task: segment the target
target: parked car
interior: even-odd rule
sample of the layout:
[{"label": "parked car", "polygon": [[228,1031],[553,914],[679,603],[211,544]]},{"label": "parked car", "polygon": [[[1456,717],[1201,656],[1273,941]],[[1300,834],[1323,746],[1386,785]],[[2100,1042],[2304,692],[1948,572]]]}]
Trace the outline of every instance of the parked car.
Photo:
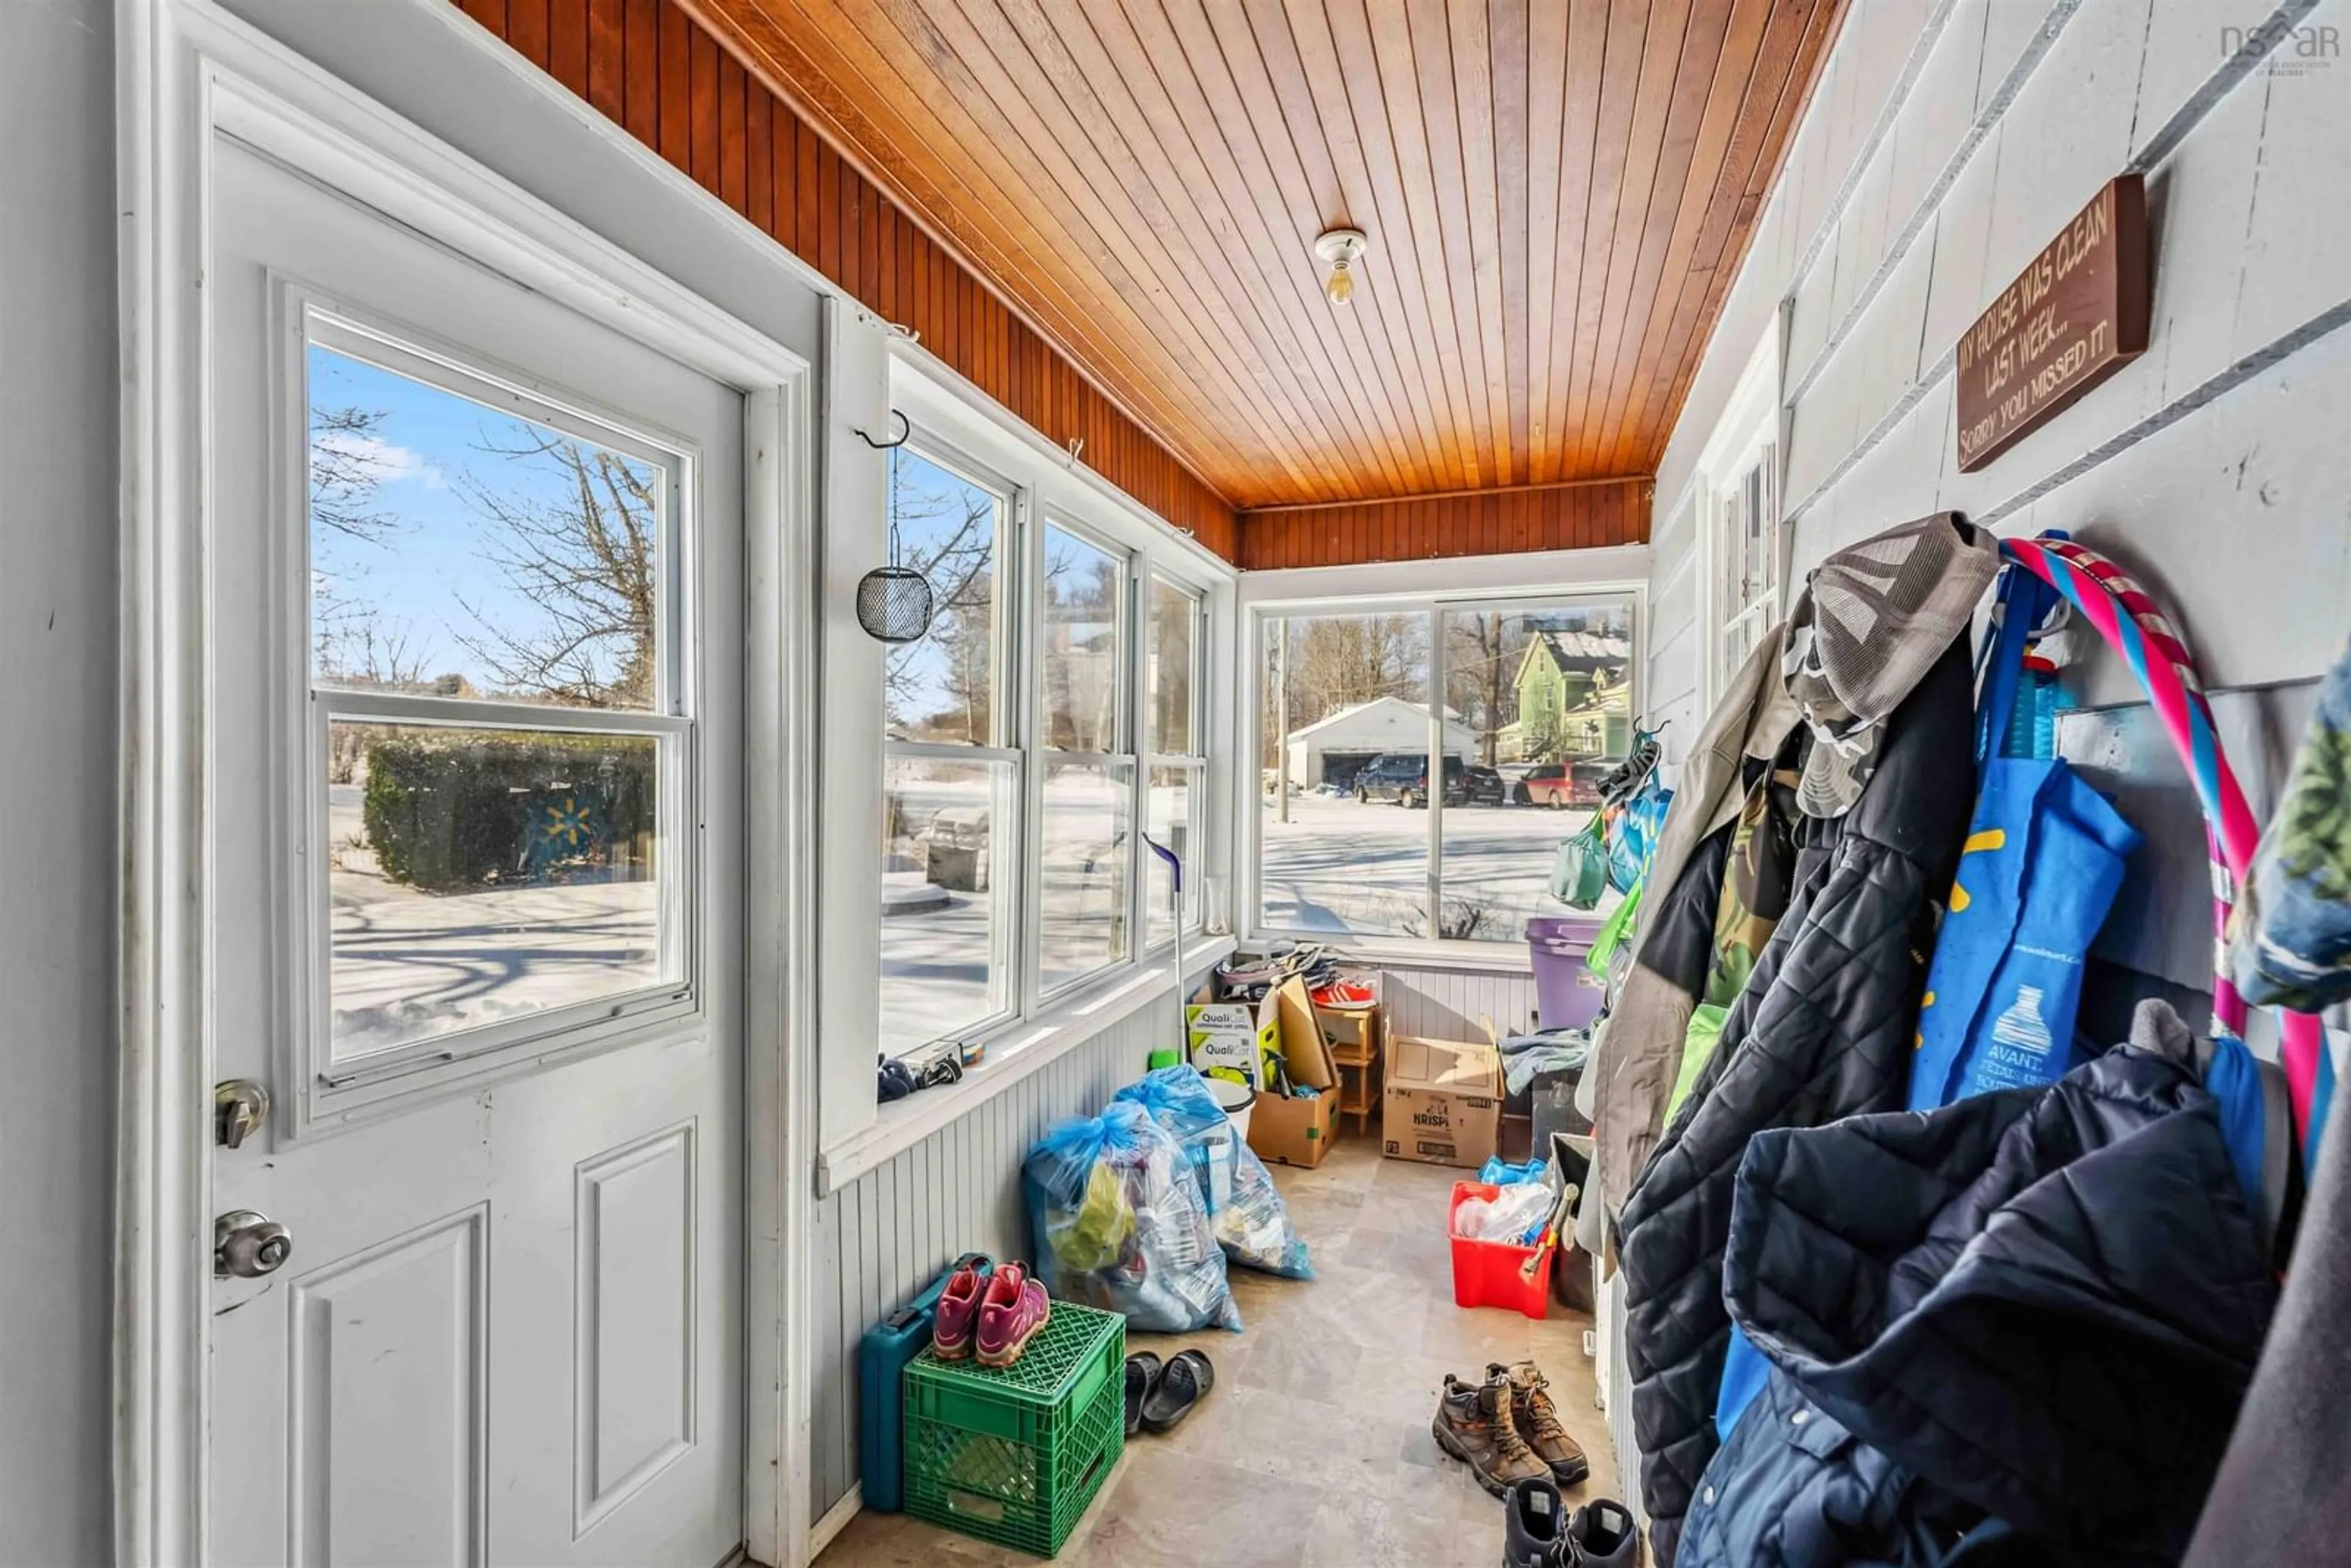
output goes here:
[{"label": "parked car", "polygon": [[1566,807],[1596,807],[1601,803],[1600,782],[1623,763],[1620,758],[1569,763],[1543,763],[1531,768],[1520,782],[1512,797],[1520,803],[1557,809]]},{"label": "parked car", "polygon": [[[1355,775],[1353,794],[1357,801],[1390,800],[1410,809],[1427,805],[1429,795],[1426,759],[1422,754],[1381,754]],[[1491,768],[1467,766],[1458,756],[1444,758],[1444,800],[1448,807],[1468,804],[1501,804],[1505,788],[1499,775]]]}]

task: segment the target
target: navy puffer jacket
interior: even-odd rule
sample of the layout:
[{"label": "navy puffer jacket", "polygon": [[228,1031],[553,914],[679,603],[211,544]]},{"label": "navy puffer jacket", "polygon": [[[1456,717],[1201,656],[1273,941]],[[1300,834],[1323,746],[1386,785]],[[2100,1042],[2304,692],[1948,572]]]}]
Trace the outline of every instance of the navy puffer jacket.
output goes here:
[{"label": "navy puffer jacket", "polygon": [[[1770,1128],[1818,1127],[1852,1114],[1889,1111],[1904,1103],[1938,907],[1952,885],[1977,781],[1970,744],[1972,702],[1967,639],[1956,637],[1887,722],[1876,769],[1855,807],[1842,818],[1798,822],[1790,900],[1692,1090],[1664,1133],[1618,1216],[1618,1254],[1625,1281],[1625,1349],[1642,1500],[1651,1517],[1651,1548],[1660,1568],[1672,1568],[1678,1523],[1716,1448],[1715,1413],[1730,1332],[1720,1287],[1735,1176],[1753,1137]],[[1640,963],[1668,973],[1656,944],[1670,929],[1643,945]],[[1719,890],[1721,862],[1694,860],[1685,881],[1710,868]]]},{"label": "navy puffer jacket", "polygon": [[1774,1367],[1770,1383],[1706,1470],[1680,1538],[1682,1568],[1822,1568],[1850,1563],[1939,1564],[1986,1558],[1971,1543],[1996,1533],[2003,1561],[2112,1564],[2177,1561],[2238,1413],[2274,1302],[2274,1287],[2185,1029],[2163,1009],[2121,1046],[2050,1085],[1976,1097],[1928,1114],[1896,1113],[1757,1135],[1740,1168],[1723,1274],[1725,1304]]}]

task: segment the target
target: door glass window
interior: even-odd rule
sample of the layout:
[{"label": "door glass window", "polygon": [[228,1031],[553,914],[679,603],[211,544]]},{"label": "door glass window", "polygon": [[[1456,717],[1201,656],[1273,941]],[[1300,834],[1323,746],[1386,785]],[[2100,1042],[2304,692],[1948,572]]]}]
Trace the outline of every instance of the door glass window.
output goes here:
[{"label": "door glass window", "polygon": [[679,860],[673,852],[687,720],[673,605],[682,458],[337,323],[316,319],[306,356],[309,664],[324,819],[325,1029],[331,1064],[444,1040],[591,1004],[601,1019],[617,998],[676,990],[685,972]]}]

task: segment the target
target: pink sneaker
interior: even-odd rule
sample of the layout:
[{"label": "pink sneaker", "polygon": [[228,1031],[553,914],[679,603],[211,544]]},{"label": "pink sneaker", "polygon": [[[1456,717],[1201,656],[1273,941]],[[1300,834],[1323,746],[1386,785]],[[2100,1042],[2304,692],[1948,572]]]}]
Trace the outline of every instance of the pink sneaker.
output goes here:
[{"label": "pink sneaker", "polygon": [[989,1284],[979,1312],[976,1342],[978,1364],[994,1369],[1008,1367],[1016,1364],[1033,1337],[1050,1319],[1050,1299],[1044,1287],[1030,1278],[1025,1264],[1008,1263],[999,1268]]},{"label": "pink sneaker", "polygon": [[978,1322],[990,1276],[987,1268],[967,1264],[954,1274],[936,1302],[934,1315],[933,1351],[940,1360],[957,1361],[968,1358],[973,1353],[975,1329]]}]

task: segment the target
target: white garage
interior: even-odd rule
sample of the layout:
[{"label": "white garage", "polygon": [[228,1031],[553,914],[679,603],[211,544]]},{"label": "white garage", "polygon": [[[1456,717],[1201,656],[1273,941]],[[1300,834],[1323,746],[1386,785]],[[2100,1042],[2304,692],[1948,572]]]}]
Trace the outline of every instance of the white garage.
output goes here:
[{"label": "white garage", "polygon": [[[1290,734],[1287,742],[1289,779],[1293,786],[1310,789],[1328,781],[1345,787],[1359,769],[1383,752],[1426,753],[1428,742],[1428,716],[1426,709],[1395,697],[1383,697],[1337,711]],[[1449,712],[1445,722],[1445,750],[1467,763],[1477,754],[1478,737]]]}]

